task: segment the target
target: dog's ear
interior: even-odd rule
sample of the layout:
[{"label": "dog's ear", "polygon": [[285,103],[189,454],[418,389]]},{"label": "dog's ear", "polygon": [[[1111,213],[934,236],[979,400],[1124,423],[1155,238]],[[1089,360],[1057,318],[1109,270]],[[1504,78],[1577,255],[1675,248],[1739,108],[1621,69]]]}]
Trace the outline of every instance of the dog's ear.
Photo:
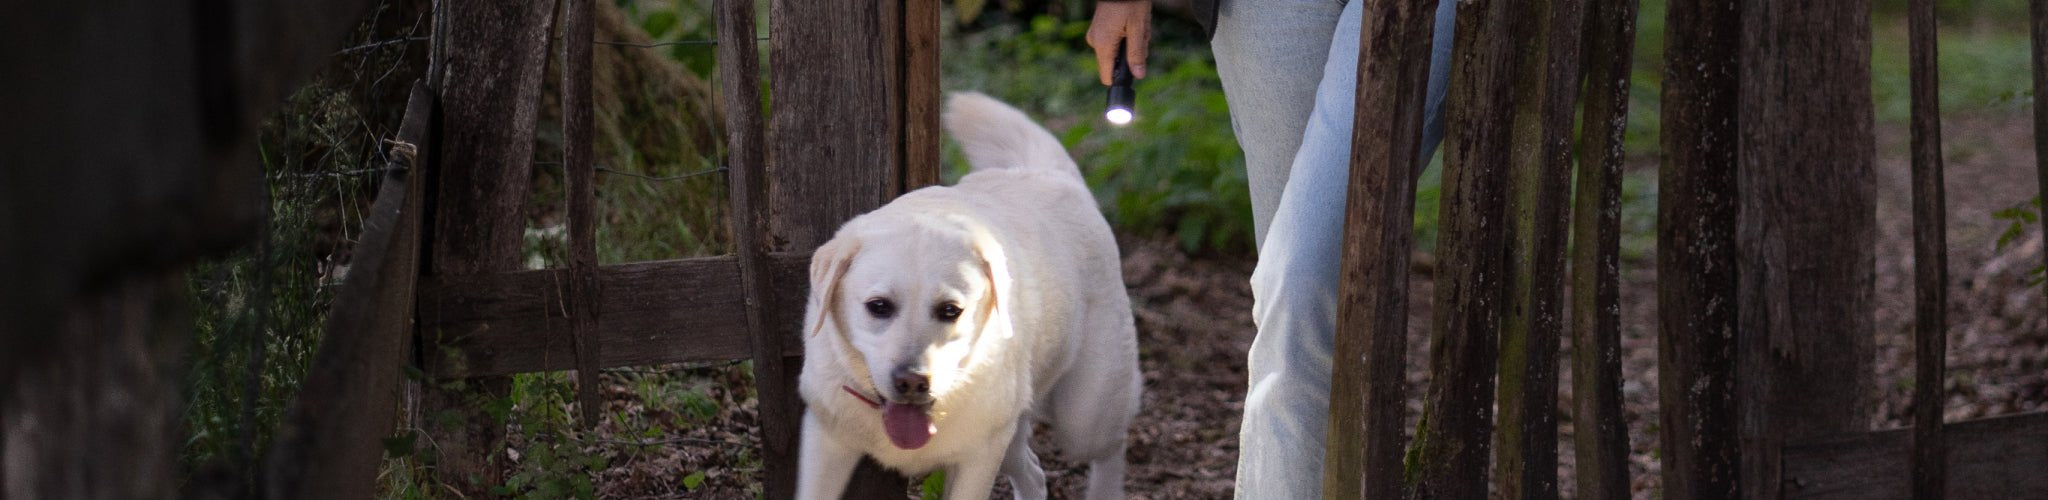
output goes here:
[{"label": "dog's ear", "polygon": [[808,301],[807,336],[813,336],[823,329],[827,321],[832,319],[836,311],[840,282],[861,246],[858,239],[850,236],[835,237],[818,248],[812,256],[810,272],[810,288]]},{"label": "dog's ear", "polygon": [[989,328],[1003,328],[1002,335],[1011,335],[1013,331],[1008,326],[1006,318],[1013,282],[1007,264],[1007,259],[1000,244],[987,234],[975,239],[976,252],[981,261],[983,273],[988,282],[989,289],[977,320],[980,327],[979,331],[986,333]]}]

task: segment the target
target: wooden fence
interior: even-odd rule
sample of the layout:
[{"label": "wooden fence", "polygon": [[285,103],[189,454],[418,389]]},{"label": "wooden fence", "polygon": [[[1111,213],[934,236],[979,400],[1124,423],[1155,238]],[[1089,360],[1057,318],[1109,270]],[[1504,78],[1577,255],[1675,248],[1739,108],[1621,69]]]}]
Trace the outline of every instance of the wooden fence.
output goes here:
[{"label": "wooden fence", "polygon": [[[390,429],[337,408],[390,409],[398,397],[396,369],[413,354],[434,377],[485,381],[504,374],[752,358],[758,386],[766,498],[789,498],[795,482],[797,331],[809,252],[846,219],[937,178],[938,2],[771,2],[771,113],[761,115],[753,1],[716,2],[721,97],[725,112],[735,255],[600,266],[595,262],[590,96],[591,0],[569,0],[564,15],[563,109],[571,252],[568,268],[520,271],[504,257],[517,254],[525,193],[541,59],[557,15],[544,9],[447,0],[438,7],[434,79],[415,91],[399,141],[417,150],[385,181],[307,386],[270,459],[276,496],[346,496],[371,484],[378,443],[357,437]],[[1336,355],[1325,497],[1557,498],[1557,342],[1570,335],[1579,498],[1628,498],[1627,436],[1622,417],[1618,295],[1620,178],[1637,0],[1461,1],[1448,115],[1443,230],[1425,412],[1414,443],[1405,442],[1405,316],[1413,187],[1406,170],[1417,149],[1433,0],[1362,0],[1372,22],[1364,23],[1346,233]],[[1670,3],[1659,240],[1663,479],[1665,497],[1993,497],[2047,494],[2048,422],[2043,412],[1943,424],[1937,404],[1917,404],[1913,431],[1861,429],[1868,386],[1870,100],[1867,21],[1868,0],[1834,0],[1818,12],[1780,1]],[[1931,1],[1912,1],[1918,380],[1940,381],[1945,280]],[[870,466],[850,497],[901,497],[905,483]],[[1758,195],[1790,188],[1796,176],[1841,179],[1836,185],[1798,185],[1821,201],[1781,206]],[[2036,61],[2043,59],[2048,12],[2036,12]],[[1833,233],[1800,231],[1799,221],[1829,216]],[[1942,383],[1921,382],[1915,401],[1940,401]],[[593,383],[577,387],[586,418],[598,402]],[[1785,127],[1803,127],[1797,145],[1785,143]],[[402,347],[416,331],[422,343],[415,354]]]},{"label": "wooden fence", "polygon": [[[1917,301],[1914,428],[1870,431],[1874,214],[1868,0],[1719,2],[1674,0],[1668,6],[1658,246],[1662,478],[1664,498],[2007,498],[2048,496],[2048,412],[1951,423],[1942,422],[1946,259],[1932,0],[1910,1],[1913,202]],[[1627,435],[1620,402],[1618,267],[1620,171],[1637,0],[1460,1],[1449,98],[1439,265],[1425,408],[1414,443],[1404,443],[1406,294],[1411,188],[1404,173],[1415,149],[1433,0],[1363,0],[1368,18],[1362,40],[1343,271],[1336,362],[1324,484],[1326,498],[1558,498],[1556,377],[1564,304],[1570,303],[1575,434],[1579,498],[1629,498]],[[2047,93],[2048,10],[2035,2],[2036,89]],[[2048,106],[2037,103],[2037,137],[2048,146]],[[1584,127],[1572,152],[1575,101]],[[1566,279],[1564,234],[1576,239]],[[1577,156],[1577,200],[1565,195]],[[2042,183],[2048,190],[2048,156],[2043,156]]]},{"label": "wooden fence", "polygon": [[[425,411],[446,410],[477,417],[473,393],[487,393],[504,374],[572,369],[587,374],[603,368],[752,358],[759,400],[765,492],[770,499],[793,496],[799,401],[793,390],[802,352],[796,325],[807,285],[808,254],[844,221],[938,178],[938,6],[936,0],[819,5],[791,0],[770,3],[773,113],[762,116],[754,1],[716,1],[717,52],[735,255],[599,266],[595,261],[594,166],[591,157],[591,0],[569,0],[559,15],[542,2],[508,7],[478,0],[451,0],[438,4],[431,77],[415,94],[399,142],[419,148],[384,183],[356,258],[360,264],[340,293],[314,373],[292,419],[270,459],[273,469],[299,471],[271,488],[281,496],[349,496],[371,485],[379,450],[377,441],[334,436],[388,435],[390,423],[355,429],[398,402],[398,368],[414,355],[434,380],[468,379],[467,389],[422,388]],[[562,107],[570,256],[567,269],[521,270],[517,264],[542,64],[556,23],[562,30]],[[484,446],[500,436],[478,424],[441,428],[427,424],[441,453],[438,476],[457,490],[479,492],[496,482]],[[868,463],[853,497],[900,497],[906,482]],[[596,383],[577,384],[585,422],[595,422]],[[398,348],[417,331],[421,343],[416,354]],[[347,466],[310,474],[313,464]]]}]

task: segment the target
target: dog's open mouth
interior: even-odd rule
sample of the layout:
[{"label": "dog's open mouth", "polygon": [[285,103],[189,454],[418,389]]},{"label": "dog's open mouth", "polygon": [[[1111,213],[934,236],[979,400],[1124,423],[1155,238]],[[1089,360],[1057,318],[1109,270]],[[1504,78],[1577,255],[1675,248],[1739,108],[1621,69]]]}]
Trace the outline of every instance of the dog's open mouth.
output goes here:
[{"label": "dog's open mouth", "polygon": [[882,415],[885,431],[894,445],[902,449],[917,449],[923,447],[937,430],[931,423],[928,405],[911,405],[885,401],[882,405]]},{"label": "dog's open mouth", "polygon": [[917,449],[925,446],[936,432],[936,428],[931,423],[928,404],[916,405],[896,403],[878,396],[872,400],[865,394],[850,387],[842,386],[843,390],[869,406],[881,410],[885,431],[892,443],[902,449]]}]

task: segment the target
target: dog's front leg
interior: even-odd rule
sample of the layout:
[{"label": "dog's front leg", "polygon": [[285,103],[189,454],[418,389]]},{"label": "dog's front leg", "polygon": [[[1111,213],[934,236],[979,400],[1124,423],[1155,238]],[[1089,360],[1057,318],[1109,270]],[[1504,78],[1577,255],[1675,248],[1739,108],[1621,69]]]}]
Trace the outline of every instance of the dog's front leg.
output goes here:
[{"label": "dog's front leg", "polygon": [[813,411],[807,410],[803,418],[800,437],[799,462],[797,500],[833,500],[841,496],[852,473],[862,455],[860,452],[839,442],[829,435],[819,422]]},{"label": "dog's front leg", "polygon": [[993,489],[994,482],[1004,458],[1007,440],[980,447],[980,452],[970,456],[947,470],[946,481],[946,498],[950,500],[983,500],[989,497]]}]

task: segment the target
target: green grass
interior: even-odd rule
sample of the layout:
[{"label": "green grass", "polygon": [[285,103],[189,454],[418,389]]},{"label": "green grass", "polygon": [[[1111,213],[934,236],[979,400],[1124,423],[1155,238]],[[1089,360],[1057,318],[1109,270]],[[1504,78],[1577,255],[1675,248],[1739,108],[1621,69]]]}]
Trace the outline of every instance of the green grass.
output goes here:
[{"label": "green grass", "polygon": [[[2030,39],[2024,29],[2015,30],[1995,25],[1942,26],[1937,46],[1940,107],[1943,115],[2018,111],[2031,102],[2031,80]],[[1873,97],[1877,119],[1885,123],[1905,123],[1910,117],[1910,87],[1906,30],[1902,19],[1882,19],[1875,23],[1872,55]]]},{"label": "green grass", "polygon": [[371,192],[371,176],[334,174],[357,165],[382,164],[375,157],[374,134],[345,91],[315,83],[293,94],[284,109],[265,123],[258,137],[268,192],[270,219],[262,240],[220,260],[202,262],[190,272],[187,286],[194,314],[193,344],[182,373],[186,404],[181,414],[185,441],[179,450],[183,472],[189,475],[205,469],[250,470],[267,447],[270,436],[296,394],[319,340],[327,305],[332,298],[333,262],[320,258],[348,245],[359,235]]}]

